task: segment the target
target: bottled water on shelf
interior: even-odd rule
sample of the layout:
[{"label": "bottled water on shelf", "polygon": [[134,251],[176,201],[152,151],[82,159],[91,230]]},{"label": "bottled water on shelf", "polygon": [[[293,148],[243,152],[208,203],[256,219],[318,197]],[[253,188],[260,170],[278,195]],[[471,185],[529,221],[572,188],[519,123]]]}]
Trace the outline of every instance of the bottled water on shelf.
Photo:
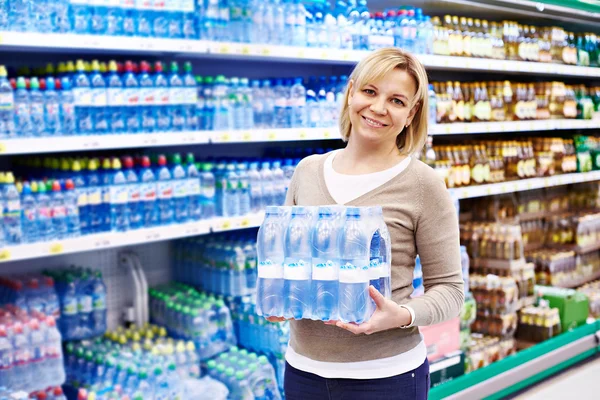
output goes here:
[{"label": "bottled water on shelf", "polygon": [[222,234],[183,240],[175,242],[174,255],[175,278],[179,281],[208,292],[226,296],[238,297],[255,293],[257,276],[256,261],[255,232],[237,234]]},{"label": "bottled water on shelf", "polygon": [[335,206],[317,207],[268,207],[264,221],[259,230],[257,242],[258,274],[256,311],[261,316],[283,316],[287,318],[324,320],[337,319],[347,322],[361,323],[369,319],[375,306],[369,296],[368,289],[371,284],[387,297],[391,296],[390,289],[390,264],[391,254],[389,233],[383,221],[383,216],[379,207],[360,208]]}]

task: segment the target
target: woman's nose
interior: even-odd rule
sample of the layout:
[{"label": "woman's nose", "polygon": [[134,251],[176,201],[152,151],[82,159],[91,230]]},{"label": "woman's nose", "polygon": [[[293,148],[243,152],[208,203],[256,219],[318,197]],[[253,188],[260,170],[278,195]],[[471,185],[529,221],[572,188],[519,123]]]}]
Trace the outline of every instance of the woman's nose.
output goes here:
[{"label": "woman's nose", "polygon": [[375,98],[370,106],[370,111],[377,114],[381,115],[385,115],[387,114],[387,110],[385,106],[385,99],[382,97],[379,97]]}]

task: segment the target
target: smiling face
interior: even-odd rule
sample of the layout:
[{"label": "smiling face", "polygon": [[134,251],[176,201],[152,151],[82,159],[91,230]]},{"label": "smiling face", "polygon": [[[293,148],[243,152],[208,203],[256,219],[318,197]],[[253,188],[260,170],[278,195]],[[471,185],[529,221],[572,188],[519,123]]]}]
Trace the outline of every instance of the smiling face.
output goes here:
[{"label": "smiling face", "polygon": [[385,144],[396,145],[396,139],[406,126],[411,124],[418,107],[415,97],[417,90],[416,82],[405,70],[393,69],[381,78],[375,81],[364,82],[360,83],[360,87],[354,87],[355,82],[350,81],[348,102],[351,131],[350,138],[375,144]]}]

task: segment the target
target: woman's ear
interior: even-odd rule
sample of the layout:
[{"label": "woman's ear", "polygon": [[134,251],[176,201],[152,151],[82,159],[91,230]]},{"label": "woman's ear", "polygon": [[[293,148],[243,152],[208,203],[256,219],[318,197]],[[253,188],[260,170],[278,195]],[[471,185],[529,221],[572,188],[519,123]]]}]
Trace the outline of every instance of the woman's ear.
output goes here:
[{"label": "woman's ear", "polygon": [[407,116],[406,126],[409,126],[412,122],[414,118],[414,117],[419,110],[421,105],[420,102],[417,102],[413,107],[410,112],[408,118]]},{"label": "woman's ear", "polygon": [[352,79],[351,78],[348,82],[348,105],[349,107],[352,103],[353,96],[354,90],[354,80]]}]

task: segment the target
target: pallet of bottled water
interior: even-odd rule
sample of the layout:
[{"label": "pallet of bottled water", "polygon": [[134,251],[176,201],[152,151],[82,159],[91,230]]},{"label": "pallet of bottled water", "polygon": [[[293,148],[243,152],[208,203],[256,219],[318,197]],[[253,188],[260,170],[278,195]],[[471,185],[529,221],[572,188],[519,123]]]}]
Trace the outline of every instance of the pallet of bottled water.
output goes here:
[{"label": "pallet of bottled water", "polygon": [[267,317],[273,316],[291,319],[336,320],[358,323],[366,322],[375,310],[375,305],[369,295],[369,286],[372,285],[386,297],[391,297],[390,278],[391,255],[390,236],[384,221],[381,207],[355,207],[333,206],[309,207],[295,206],[291,207],[267,207],[264,221],[259,229],[257,241],[258,274],[256,310],[257,314]]}]

